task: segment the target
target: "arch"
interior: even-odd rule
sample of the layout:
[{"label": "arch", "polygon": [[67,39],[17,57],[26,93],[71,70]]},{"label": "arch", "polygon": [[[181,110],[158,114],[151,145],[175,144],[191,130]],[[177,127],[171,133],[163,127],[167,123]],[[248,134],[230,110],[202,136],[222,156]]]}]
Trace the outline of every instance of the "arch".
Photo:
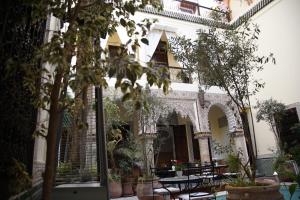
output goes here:
[{"label": "arch", "polygon": [[229,132],[233,132],[236,128],[237,127],[237,123],[236,118],[231,108],[230,107],[219,102],[215,102],[217,103],[212,104],[208,107],[207,118],[208,120],[208,114],[212,107],[212,106],[216,106],[221,109],[224,113],[227,119],[228,123],[228,128]]},{"label": "arch", "polygon": [[212,106],[217,106],[224,112],[226,117],[228,121],[228,125],[229,133],[234,132],[236,129],[241,128],[241,120],[239,115],[238,108],[232,103],[230,98],[225,94],[212,94],[206,93],[205,96],[205,100],[210,104],[206,107],[202,108],[202,110],[200,110],[201,120],[201,131],[206,132],[210,132],[208,124],[208,114]]},{"label": "arch", "polygon": [[166,104],[173,110],[182,117],[187,118],[188,118],[191,123],[193,127],[196,132],[199,130],[199,123],[197,117],[197,111],[195,106],[196,102],[196,100],[194,101],[180,100],[182,101],[176,101],[168,99],[167,98]]}]

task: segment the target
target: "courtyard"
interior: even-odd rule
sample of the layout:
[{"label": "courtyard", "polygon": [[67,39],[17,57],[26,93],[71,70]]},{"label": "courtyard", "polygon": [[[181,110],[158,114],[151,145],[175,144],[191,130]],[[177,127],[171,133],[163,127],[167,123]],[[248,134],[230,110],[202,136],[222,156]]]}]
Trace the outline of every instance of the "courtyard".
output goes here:
[{"label": "courtyard", "polygon": [[300,69],[298,62],[300,29],[298,25],[300,18],[298,10],[300,3],[296,0],[165,0],[155,1],[133,0],[126,1],[108,0],[29,1],[5,0],[0,8],[1,41],[0,56],[0,120],[0,156],[0,199],[20,199],[78,199],[97,200],[116,199],[120,200],[219,199],[254,199],[299,199],[300,129],[300,98],[298,90]]}]

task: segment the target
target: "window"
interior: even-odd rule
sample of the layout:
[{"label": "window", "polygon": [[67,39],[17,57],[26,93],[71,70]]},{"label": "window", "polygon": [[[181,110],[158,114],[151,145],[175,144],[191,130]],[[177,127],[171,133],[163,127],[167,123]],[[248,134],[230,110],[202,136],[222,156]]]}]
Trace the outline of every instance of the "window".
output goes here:
[{"label": "window", "polygon": [[167,43],[163,41],[160,41],[153,55],[151,60],[158,64],[159,65],[163,65],[168,66],[168,62],[167,47]]},{"label": "window", "polygon": [[184,12],[189,12],[187,13],[194,14],[196,11],[197,5],[196,3],[183,0],[182,0],[180,4],[180,10]]},{"label": "window", "polygon": [[111,58],[120,56],[122,53],[122,48],[124,47],[119,46],[109,45],[108,47],[109,57]]},{"label": "window", "polygon": [[300,129],[298,131],[297,127],[295,130],[295,128],[300,121],[299,122],[299,117],[297,111],[297,110],[294,106],[294,108],[287,109],[284,114],[278,121],[275,116],[276,126],[277,128],[279,133],[279,137],[281,141],[284,146],[284,150],[289,153],[289,149],[297,145],[300,145],[300,132],[298,132]]}]

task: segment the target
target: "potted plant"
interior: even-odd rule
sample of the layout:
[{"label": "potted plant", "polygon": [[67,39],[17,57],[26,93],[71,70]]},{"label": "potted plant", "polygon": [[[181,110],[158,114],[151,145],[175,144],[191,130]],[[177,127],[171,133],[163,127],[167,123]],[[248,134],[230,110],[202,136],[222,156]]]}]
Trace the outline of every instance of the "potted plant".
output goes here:
[{"label": "potted plant", "polygon": [[110,198],[118,198],[122,196],[122,191],[121,176],[116,172],[114,172],[110,171],[108,175],[109,185]]},{"label": "potted plant", "polygon": [[229,154],[227,161],[228,167],[230,172],[239,172],[236,174],[237,178],[235,180],[225,186],[225,189],[228,193],[227,200],[238,200],[251,199],[262,200],[266,199],[283,200],[283,197],[279,190],[280,185],[273,181],[261,180],[263,181],[253,181],[255,182],[250,181],[252,176],[252,172],[250,167],[248,163],[243,162],[242,159],[241,152],[234,154]]},{"label": "potted plant", "polygon": [[177,160],[171,160],[172,163],[174,167],[171,167],[174,169],[171,169],[176,171],[176,175],[178,176],[182,176],[183,174],[183,170],[182,172],[183,168],[183,163],[181,161]]},{"label": "potted plant", "polygon": [[137,164],[140,160],[139,150],[137,145],[138,145],[135,138],[131,132],[130,131],[126,131],[122,134],[126,135],[122,141],[120,143],[115,151],[116,157],[118,162],[118,166],[121,172],[122,183],[123,189],[123,196],[133,196],[136,189],[133,187],[136,185],[135,181],[137,181],[135,175],[136,177],[135,169],[137,168]]},{"label": "potted plant", "polygon": [[113,102],[110,98],[105,98],[104,101],[105,120],[106,127],[105,127],[108,138],[107,145],[107,152],[108,156],[109,166],[110,167],[108,176],[110,197],[113,198],[117,198],[122,196],[122,186],[121,181],[120,170],[117,165],[116,162],[116,157],[115,152],[117,148],[119,143],[123,140],[123,137],[120,129],[115,125],[121,124],[122,122],[120,118],[120,111],[118,106],[114,100]]},{"label": "potted plant", "polygon": [[160,185],[158,181],[158,177],[154,176],[150,174],[144,173],[142,177],[140,177],[138,182],[137,189],[137,196],[139,200],[161,200],[163,199],[162,196],[156,195],[153,194],[153,188],[157,188],[161,186]]}]

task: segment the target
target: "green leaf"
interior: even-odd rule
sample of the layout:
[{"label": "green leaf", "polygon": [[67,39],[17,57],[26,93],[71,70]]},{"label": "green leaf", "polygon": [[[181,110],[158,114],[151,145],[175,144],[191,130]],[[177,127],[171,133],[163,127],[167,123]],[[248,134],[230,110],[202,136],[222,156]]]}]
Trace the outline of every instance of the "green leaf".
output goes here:
[{"label": "green leaf", "polygon": [[127,23],[126,22],[123,18],[121,18],[120,23],[123,27],[126,27]]},{"label": "green leaf", "polygon": [[296,190],[297,186],[297,184],[291,184],[288,189],[289,189],[290,197],[291,200],[292,198],[292,197]]},{"label": "green leaf", "polygon": [[149,45],[149,43],[148,39],[144,38],[143,39],[142,37],[141,42],[147,45]]},{"label": "green leaf", "polygon": [[123,95],[125,96],[122,97],[122,101],[124,102],[128,100],[132,97],[132,94],[131,93],[127,93]]}]

